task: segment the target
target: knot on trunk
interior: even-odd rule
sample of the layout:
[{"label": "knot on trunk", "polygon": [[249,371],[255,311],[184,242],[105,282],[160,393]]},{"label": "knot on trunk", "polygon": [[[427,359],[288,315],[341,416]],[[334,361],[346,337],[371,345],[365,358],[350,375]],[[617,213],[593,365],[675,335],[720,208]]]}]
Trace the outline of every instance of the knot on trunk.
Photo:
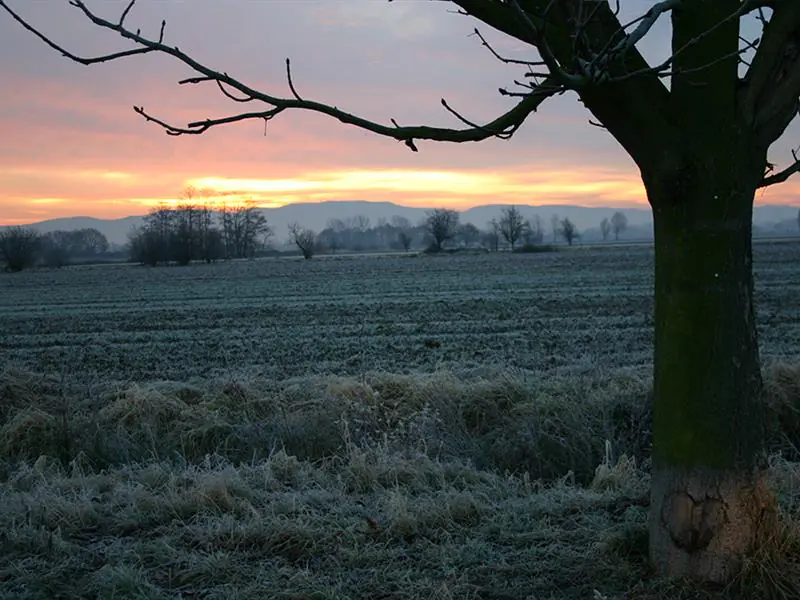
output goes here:
[{"label": "knot on trunk", "polygon": [[691,553],[707,548],[716,535],[728,521],[726,505],[720,498],[708,496],[696,499],[686,492],[676,492],[669,501],[664,503],[661,516],[663,524],[667,529],[674,544],[686,552]]}]

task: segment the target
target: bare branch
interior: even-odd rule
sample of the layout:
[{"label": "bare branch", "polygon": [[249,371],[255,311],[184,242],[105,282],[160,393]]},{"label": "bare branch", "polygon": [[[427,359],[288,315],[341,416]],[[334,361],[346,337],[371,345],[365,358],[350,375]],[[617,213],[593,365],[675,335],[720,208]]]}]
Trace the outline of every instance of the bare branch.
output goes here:
[{"label": "bare branch", "polygon": [[[478,125],[462,116],[462,115],[449,106],[445,99],[441,99],[441,103],[445,109],[455,116],[459,120],[466,125],[478,130],[484,129],[482,126]],[[511,138],[522,123],[509,127],[506,131],[499,133],[486,132],[497,138],[506,140]],[[500,94],[503,94],[502,89]]]},{"label": "bare branch", "polygon": [[[658,65],[631,72],[621,76],[609,77],[607,81],[616,83],[649,74],[653,74],[662,77],[672,77],[678,74],[686,74],[701,71],[733,57],[745,53],[745,49],[722,56],[704,65],[687,69],[669,70],[676,58],[727,23],[742,16],[746,10],[749,1],[746,1],[735,11],[684,44]],[[600,55],[591,62],[599,62],[603,72],[607,71],[608,63],[617,57],[618,52],[624,53],[630,51],[634,44],[628,44],[627,40],[635,38],[638,31],[642,30],[639,40],[650,30],[660,12],[654,17],[649,13],[659,5],[655,5],[647,14],[635,31],[610,49],[606,56]],[[675,5],[669,6],[670,11],[680,5],[681,0],[672,0]],[[671,0],[664,0],[660,5],[667,5]]]},{"label": "bare branch", "polygon": [[[574,57],[573,52],[574,12],[568,13],[563,7],[571,3],[563,1],[553,4],[553,0],[451,0],[469,14],[504,33],[536,47],[557,82],[567,89],[576,89],[585,105],[607,128],[637,162],[650,159],[654,149],[643,141],[651,138],[670,139],[673,134],[673,127],[669,120],[669,91],[652,70],[635,45],[617,59],[607,61],[603,69],[588,68],[596,57],[589,55]],[[594,21],[585,27],[585,41],[581,42],[581,52],[596,48],[610,48],[626,34],[611,4],[604,0],[597,3]],[[630,72],[638,72],[638,77],[617,81]],[[513,91],[501,90],[506,95],[514,95]],[[642,131],[650,132],[643,136]]]},{"label": "bare branch", "polygon": [[613,46],[608,53],[611,55],[617,55],[625,53],[635,46],[652,28],[661,15],[674,9],[680,6],[682,0],[663,0],[650,8],[642,17],[636,29],[626,36],[618,43]]},{"label": "bare branch", "polygon": [[[130,56],[145,54],[155,51],[151,48],[143,47],[114,53],[97,57],[82,57],[68,51],[45,36],[29,24],[17,13],[8,6],[5,0],[0,0],[0,8],[4,9],[9,15],[23,27],[63,56],[75,62],[85,65],[89,65],[111,61]],[[131,2],[120,20],[120,24],[124,21],[125,14],[135,2]],[[71,0],[71,4],[76,5]],[[122,28],[121,24],[117,27]]]},{"label": "bare branch", "polygon": [[551,76],[555,77],[564,88],[578,90],[590,82],[583,76],[572,74],[562,67],[550,46],[547,37],[548,18],[552,9],[555,4],[555,0],[549,0],[539,20],[542,25],[537,25],[517,0],[508,0],[508,2],[515,10],[519,19],[527,26],[534,44],[537,48]]},{"label": "bare branch", "polygon": [[796,173],[800,172],[800,158],[796,150],[792,150],[792,155],[795,162],[791,165],[779,172],[769,176],[765,176],[758,187],[763,188],[785,182],[790,177]]},{"label": "bare branch", "polygon": [[175,136],[187,134],[188,135],[198,135],[204,133],[209,129],[215,126],[233,123],[246,120],[259,119],[269,120],[284,110],[283,108],[276,108],[260,112],[242,113],[226,117],[192,122],[185,127],[180,127],[172,125],[147,113],[143,107],[134,106],[134,111],[138,114],[145,118],[146,122],[152,122],[164,128],[167,134]]},{"label": "bare branch", "polygon": [[780,4],[782,0],[743,0],[742,5],[746,7],[746,11],[742,14],[748,14],[755,11],[761,12],[766,8],[775,9]]},{"label": "bare branch", "polygon": [[299,95],[294,86],[292,78],[291,71],[290,59],[286,57],[286,71],[288,84],[291,92],[296,100],[301,101],[303,100]]},{"label": "bare branch", "polygon": [[[212,77],[203,76],[199,77],[194,77],[188,78],[178,81],[178,85],[195,84],[206,82],[214,82],[222,94],[231,100],[236,102],[243,103],[251,102],[255,100],[255,98],[249,97],[238,97],[229,92],[220,81]],[[226,77],[227,73],[225,73]]]},{"label": "bare branch", "polygon": [[[422,139],[452,142],[480,141],[492,137],[508,138],[543,101],[564,90],[552,77],[534,87],[509,111],[485,125],[478,126],[460,116],[445,104],[446,108],[463,122],[471,124],[469,129],[458,129],[423,126],[398,126],[394,120],[390,126],[370,121],[326,104],[302,99],[297,92],[291,78],[290,64],[287,59],[287,75],[293,98],[282,98],[258,91],[226,73],[219,72],[195,60],[175,46],[163,44],[164,21],[157,41],[145,37],[124,27],[124,17],[115,23],[99,17],[81,0],[70,0],[70,4],[76,7],[96,26],[113,31],[141,47],[136,49],[88,58],[79,57],[67,51],[36,30],[9,8],[5,0],[0,0],[0,8],[4,9],[24,27],[67,58],[82,64],[105,62],[132,55],[156,52],[170,55],[195,71],[199,76],[181,80],[181,84],[214,81],[225,96],[237,102],[259,101],[268,106],[265,110],[238,114],[192,122],[183,127],[171,124],[146,112],[143,107],[134,107],[135,112],[147,120],[160,126],[170,135],[201,134],[215,126],[256,119],[270,120],[287,109],[299,109],[325,114],[345,123],[402,141],[413,150],[417,150],[413,140]],[[239,92],[241,97],[234,96],[226,87]],[[133,2],[124,9],[129,12]]]},{"label": "bare branch", "polygon": [[545,66],[545,61],[531,61],[515,59],[511,59],[503,56],[498,53],[494,49],[486,40],[476,27],[473,32],[480,40],[482,45],[488,49],[495,58],[506,64],[515,64],[529,66]]},{"label": "bare branch", "polygon": [[797,112],[797,100],[800,95],[800,2],[786,2],[782,0],[775,4],[774,12],[764,29],[758,49],[744,78],[739,100],[742,113],[745,119],[756,126],[758,136],[763,143],[769,144],[779,137]]},{"label": "bare branch", "polygon": [[121,27],[123,25],[126,18],[128,14],[133,7],[137,0],[130,0],[129,4],[127,6],[122,13],[120,19],[118,23]]}]

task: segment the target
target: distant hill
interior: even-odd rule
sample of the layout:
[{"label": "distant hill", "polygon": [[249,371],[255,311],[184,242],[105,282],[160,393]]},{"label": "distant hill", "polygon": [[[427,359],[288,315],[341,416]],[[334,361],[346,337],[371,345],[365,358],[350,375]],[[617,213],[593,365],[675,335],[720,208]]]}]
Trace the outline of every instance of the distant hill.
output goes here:
[{"label": "distant hill", "polygon": [[[329,201],[317,203],[297,203],[275,208],[263,208],[263,212],[276,233],[276,241],[284,242],[288,223],[297,222],[305,227],[320,231],[325,228],[329,220],[335,218],[344,219],[361,215],[368,217],[374,226],[381,218],[389,220],[394,215],[403,216],[416,225],[425,218],[428,208],[407,207],[388,202],[374,202],[359,200],[346,201]],[[652,239],[652,215],[649,208],[586,207],[570,205],[518,205],[524,216],[531,219],[537,214],[542,220],[546,239],[551,235],[551,218],[554,214],[562,218],[568,218],[575,223],[584,241],[600,240],[599,222],[605,217],[610,217],[615,211],[622,211],[628,218],[628,229],[620,238],[627,240]],[[100,219],[82,216],[37,222],[29,225],[40,232],[94,228],[105,234],[111,244],[124,244],[131,229],[142,225],[142,216],[131,216],[118,219]],[[754,213],[754,232],[760,236],[791,236],[800,235],[797,221],[798,207],[779,205],[756,206]],[[476,206],[461,213],[461,220],[483,229],[492,218],[499,217],[501,210],[506,204]]]}]

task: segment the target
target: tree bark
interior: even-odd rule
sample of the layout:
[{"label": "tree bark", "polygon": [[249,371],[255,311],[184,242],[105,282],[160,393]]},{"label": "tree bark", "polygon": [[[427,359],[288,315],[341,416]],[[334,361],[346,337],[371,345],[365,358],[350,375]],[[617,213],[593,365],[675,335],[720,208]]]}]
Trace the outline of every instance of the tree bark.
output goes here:
[{"label": "tree bark", "polygon": [[753,301],[752,250],[752,208],[758,176],[758,159],[741,162],[728,158],[723,162],[698,164],[692,159],[680,160],[678,169],[642,175],[654,213],[655,253],[654,439],[650,523],[650,559],[659,574],[723,582],[736,575],[744,558],[775,525],[774,501],[766,485],[764,473],[764,413],[761,377]]}]

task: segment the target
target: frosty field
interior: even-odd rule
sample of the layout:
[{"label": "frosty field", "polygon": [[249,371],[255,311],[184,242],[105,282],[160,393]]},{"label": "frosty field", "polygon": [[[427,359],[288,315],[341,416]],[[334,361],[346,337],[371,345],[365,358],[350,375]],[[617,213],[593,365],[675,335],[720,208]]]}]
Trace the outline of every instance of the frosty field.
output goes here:
[{"label": "frosty field", "polygon": [[[616,247],[527,255],[496,254],[477,256],[319,258],[309,261],[278,259],[151,269],[131,266],[91,267],[0,277],[0,363],[12,363],[39,372],[62,372],[88,377],[136,381],[167,378],[182,381],[232,370],[274,378],[330,373],[349,376],[373,370],[400,372],[497,367],[566,373],[590,370],[647,369],[652,361],[652,250],[644,247]],[[765,358],[791,359],[800,355],[800,243],[765,243],[756,245],[756,268],[758,323]]]},{"label": "frosty field", "polygon": [[781,540],[748,562],[743,576],[724,590],[655,581],[650,575],[646,555],[650,436],[649,390],[652,367],[652,249],[645,247],[588,247],[538,254],[286,258],[151,269],[127,265],[95,266],[0,275],[0,598],[163,598],[448,600],[770,598],[800,598],[800,271],[800,243],[756,243],[755,258],[758,321],[770,413],[770,475],[781,505]]}]

